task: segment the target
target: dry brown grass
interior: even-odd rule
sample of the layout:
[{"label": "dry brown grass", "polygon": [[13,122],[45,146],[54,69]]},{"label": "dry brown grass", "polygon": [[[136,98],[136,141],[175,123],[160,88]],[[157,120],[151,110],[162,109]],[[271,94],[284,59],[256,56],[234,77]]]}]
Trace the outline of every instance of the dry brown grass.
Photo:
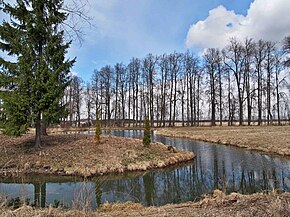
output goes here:
[{"label": "dry brown grass", "polygon": [[217,189],[211,196],[207,196],[201,201],[196,203],[190,202],[179,204],[171,204],[160,207],[152,207],[132,209],[128,212],[124,212],[124,210],[113,209],[108,213],[103,213],[103,210],[100,211],[101,216],[164,216],[174,216],[178,217],[185,216],[217,216],[221,217],[234,216],[279,216],[290,216],[290,193],[277,194],[274,191],[269,194],[262,194],[244,195],[233,193],[230,195],[226,195]]},{"label": "dry brown grass", "polygon": [[165,136],[174,137],[188,138],[196,140],[211,142],[216,143],[236,146],[249,149],[251,150],[255,150],[283,155],[290,155],[290,126],[246,126],[238,127],[240,126],[229,127],[223,126],[225,127],[184,127],[168,128],[158,129],[156,134]]},{"label": "dry brown grass", "polygon": [[251,195],[244,195],[233,193],[230,195],[226,195],[217,189],[213,194],[214,195],[207,196],[199,202],[190,202],[179,204],[171,204],[159,207],[143,207],[142,205],[130,202],[122,204],[106,204],[100,209],[95,212],[88,212],[73,210],[67,210],[51,208],[41,209],[34,209],[28,205],[15,210],[11,210],[7,208],[0,209],[1,213],[0,214],[1,217],[28,217],[32,216],[55,217],[66,217],[70,216],[74,217],[89,216],[98,216],[105,217],[114,216],[119,217],[132,216],[168,216],[172,217],[205,216],[217,216],[221,217],[236,216],[266,216],[285,217],[290,216],[290,193],[277,194],[276,192],[264,193],[259,193]]},{"label": "dry brown grass", "polygon": [[0,174],[9,175],[16,175],[20,173],[60,174],[63,175],[74,175],[85,176],[100,175],[110,173],[121,173],[125,171],[145,170],[153,168],[162,168],[174,164],[190,160],[194,158],[194,154],[191,152],[178,151],[174,153],[169,152],[164,144],[158,143],[151,143],[150,148],[144,148],[141,140],[128,138],[112,137],[102,137],[101,144],[96,145],[93,135],[84,135],[78,134],[68,135],[60,134],[43,137],[43,147],[40,151],[33,148],[33,135],[27,135],[17,138],[11,138],[0,134]]}]

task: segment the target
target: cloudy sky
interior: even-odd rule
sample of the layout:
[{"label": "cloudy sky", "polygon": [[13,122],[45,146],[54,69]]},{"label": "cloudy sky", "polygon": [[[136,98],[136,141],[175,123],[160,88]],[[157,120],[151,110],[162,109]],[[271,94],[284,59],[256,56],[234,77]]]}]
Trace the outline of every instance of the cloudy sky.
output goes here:
[{"label": "cloudy sky", "polygon": [[[281,41],[286,35],[290,35],[290,0],[83,0],[88,2],[86,14],[93,18],[91,22],[94,27],[90,28],[87,26],[83,29],[84,33],[84,40],[81,46],[76,42],[72,43],[68,56],[78,58],[72,70],[86,81],[90,79],[94,69],[99,69],[107,64],[112,65],[118,62],[122,62],[127,64],[132,57],[144,58],[148,53],[156,54],[171,53],[175,51],[183,52],[190,49],[197,53],[208,47],[223,47],[229,38],[235,36],[241,38],[250,37],[256,39],[263,39],[277,41]],[[65,0],[65,2],[70,1],[74,0]]]}]

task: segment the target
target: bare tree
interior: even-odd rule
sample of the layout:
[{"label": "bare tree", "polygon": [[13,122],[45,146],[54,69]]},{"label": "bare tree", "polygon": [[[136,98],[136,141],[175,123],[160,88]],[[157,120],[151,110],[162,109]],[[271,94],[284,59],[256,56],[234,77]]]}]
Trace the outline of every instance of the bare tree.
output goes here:
[{"label": "bare tree", "polygon": [[239,41],[235,38],[231,38],[229,45],[226,48],[227,52],[226,53],[226,59],[225,63],[228,68],[234,75],[236,83],[238,95],[239,109],[239,124],[242,125],[243,123],[243,112],[244,92],[244,87],[245,87],[243,79],[243,70],[245,58],[244,55],[244,51],[243,47]]},{"label": "bare tree", "polygon": [[252,39],[246,39],[244,43],[245,60],[244,69],[244,78],[246,94],[247,109],[247,113],[248,125],[251,125],[252,114],[252,110],[253,104],[252,106],[253,101],[254,91],[251,87],[251,81],[252,73],[251,66],[253,62],[254,43],[253,43]]},{"label": "bare tree", "polygon": [[[251,39],[246,39],[242,42],[232,38],[228,45],[222,51],[218,49],[208,49],[205,54],[203,64],[201,64],[200,59],[189,52],[165,54],[158,56],[148,55],[142,60],[133,57],[127,66],[119,63],[112,67],[106,66],[94,72],[92,87],[94,106],[99,106],[102,118],[109,126],[111,117],[120,122],[124,127],[127,120],[135,126],[143,124],[144,118],[149,117],[152,126],[175,126],[178,121],[184,125],[198,126],[201,120],[207,120],[206,107],[210,110],[210,120],[212,125],[216,125],[219,119],[219,125],[223,125],[223,120],[228,120],[228,125],[233,125],[236,119],[241,126],[246,117],[248,126],[254,121],[258,120],[258,124],[262,124],[262,114],[267,114],[269,124],[278,114],[278,125],[289,113],[289,98],[283,89],[285,78],[282,78],[282,58],[275,49],[274,43],[261,41],[255,42]],[[66,100],[69,101],[69,93]]]},{"label": "bare tree", "polygon": [[194,55],[188,52],[190,51],[187,51],[184,56],[184,58],[183,62],[184,66],[183,66],[187,76],[187,111],[188,121],[190,121],[190,126],[196,125],[197,118],[198,106],[197,106],[199,101],[198,96],[199,98],[199,84],[199,77],[200,79],[199,70],[199,62],[198,58],[193,56]]},{"label": "bare tree", "polygon": [[272,83],[273,71],[275,58],[274,56],[276,51],[276,47],[275,49],[276,44],[270,41],[267,41],[266,44],[266,55],[265,62],[266,60],[265,66],[267,74],[266,79],[266,92],[267,104],[266,102],[267,110],[267,122],[268,126],[271,122],[272,125],[272,118],[273,120],[271,109],[271,105],[272,87],[273,86]]},{"label": "bare tree", "polygon": [[87,122],[90,127],[92,124],[92,116],[93,104],[93,100],[92,87],[90,83],[88,82],[87,82],[85,91],[85,95],[84,99],[86,107],[87,115]]},{"label": "bare tree", "polygon": [[[175,125],[176,117],[176,113],[177,93],[177,85],[178,77],[180,73],[182,57],[183,56],[179,53],[174,52],[173,54],[169,55],[169,65],[170,85],[170,102],[169,109],[170,107],[169,116],[169,126],[173,126]],[[173,106],[172,104],[173,102]],[[172,110],[173,108],[173,112]]]},{"label": "bare tree", "polygon": [[168,82],[169,64],[168,56],[165,54],[163,54],[159,59],[159,65],[161,76],[160,82],[161,88],[161,104],[160,108],[161,110],[161,114],[160,121],[162,122],[162,126],[165,127],[166,123],[166,112],[168,94],[167,93],[169,87]]},{"label": "bare tree", "polygon": [[66,22],[62,23],[61,28],[65,33],[66,39],[68,41],[75,41],[79,43],[81,46],[84,39],[83,38],[83,32],[84,28],[95,28],[97,27],[92,24],[93,17],[89,16],[90,4],[88,0],[73,0],[69,1],[65,1],[64,3],[65,3],[62,9],[63,11],[68,13],[68,18]]},{"label": "bare tree", "polygon": [[225,68],[223,64],[223,59],[222,54],[220,50],[217,50],[216,55],[217,72],[218,90],[219,100],[218,105],[219,103],[219,112],[220,126],[222,126],[223,118],[223,80],[222,82],[223,76],[223,71]]},{"label": "bare tree", "polygon": [[280,101],[281,95],[283,95],[284,94],[280,92],[281,90],[281,86],[285,85],[286,83],[286,77],[282,77],[281,79],[281,72],[284,68],[281,60],[280,59],[279,53],[276,53],[274,61],[275,82],[275,87],[276,101],[276,105],[275,105],[277,112],[277,117],[278,125],[281,125],[281,115],[280,106],[281,108]]},{"label": "bare tree", "polygon": [[290,36],[288,36],[284,38],[283,43],[283,47],[282,49],[284,53],[288,55],[288,57],[286,57],[286,61],[285,59],[284,63],[286,67],[290,67],[290,60],[289,56],[290,52]]},{"label": "bare tree", "polygon": [[[102,104],[101,106],[102,101],[101,88],[101,72],[98,70],[94,70],[91,80],[91,89],[92,99],[94,106],[91,106],[94,108],[95,112],[95,118],[97,118],[97,115],[101,118],[101,110]],[[98,114],[96,113],[100,113]]]},{"label": "bare tree", "polygon": [[71,83],[69,87],[69,103],[69,119],[71,124],[71,126],[74,121],[74,126],[80,127],[81,113],[82,94],[83,89],[82,84],[83,82],[81,78],[77,76],[73,76]]},{"label": "bare tree", "polygon": [[101,107],[106,106],[101,110],[104,110],[102,114],[104,120],[106,120],[106,126],[109,127],[111,126],[111,113],[112,115],[111,104],[112,92],[113,88],[112,87],[113,69],[108,65],[106,66],[101,68],[100,72],[100,76],[101,100]]},{"label": "bare tree", "polygon": [[214,126],[216,125],[216,101],[217,103],[216,94],[216,90],[218,89],[216,85],[217,81],[218,73],[218,58],[219,52],[217,49],[209,48],[211,49],[207,49],[206,53],[204,55],[205,69],[209,77],[209,85],[210,105],[209,103],[211,110],[211,125]]},{"label": "bare tree", "polygon": [[259,40],[259,41],[255,43],[254,58],[255,69],[257,78],[257,91],[258,109],[258,125],[261,125],[262,123],[262,95],[263,97],[262,91],[263,87],[262,86],[263,73],[262,68],[263,61],[265,60],[266,56],[266,44],[263,40]]},{"label": "bare tree", "polygon": [[142,69],[143,71],[143,75],[146,81],[147,87],[148,100],[149,110],[149,115],[151,123],[151,126],[154,126],[154,77],[156,72],[155,69],[158,58],[152,55],[153,54],[148,54],[143,61],[143,65]]},{"label": "bare tree", "polygon": [[[141,68],[141,64],[139,59],[135,58],[132,58],[129,64],[129,80],[127,80],[131,83],[132,93],[132,112],[133,110],[132,119],[136,121],[134,121],[134,126],[137,126],[137,122],[139,119],[139,83]],[[130,108],[128,108],[129,114],[130,112]]]}]

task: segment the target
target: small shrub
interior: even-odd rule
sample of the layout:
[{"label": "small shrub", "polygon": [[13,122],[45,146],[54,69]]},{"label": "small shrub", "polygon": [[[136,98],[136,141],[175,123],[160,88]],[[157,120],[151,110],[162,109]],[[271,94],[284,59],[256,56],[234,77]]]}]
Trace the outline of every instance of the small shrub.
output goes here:
[{"label": "small shrub", "polygon": [[143,143],[144,147],[149,147],[149,146],[151,142],[151,138],[150,125],[149,119],[146,116],[144,123],[145,128],[144,130]]}]

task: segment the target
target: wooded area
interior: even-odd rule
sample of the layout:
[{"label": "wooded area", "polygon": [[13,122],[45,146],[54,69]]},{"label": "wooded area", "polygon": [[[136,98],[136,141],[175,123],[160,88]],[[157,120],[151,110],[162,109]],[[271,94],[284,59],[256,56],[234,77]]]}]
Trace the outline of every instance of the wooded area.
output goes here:
[{"label": "wooded area", "polygon": [[63,119],[64,125],[79,126],[92,124],[97,110],[100,112],[103,124],[107,126],[141,126],[145,117],[149,117],[152,126],[160,127],[181,125],[186,126],[199,126],[201,122],[209,121],[211,126],[225,124],[233,126],[236,122],[240,125],[265,124],[276,124],[289,123],[290,119],[289,70],[287,66],[287,60],[289,53],[289,36],[283,40],[284,47],[279,48],[279,44],[270,41],[246,39],[242,41],[235,38],[230,39],[228,45],[223,49],[210,48],[205,51],[201,57],[190,52],[165,54],[157,56],[149,53],[144,59],[132,58],[128,65],[119,62],[113,66],[108,65],[94,71],[90,82],[84,83],[81,78],[75,76],[67,90],[61,104],[68,104],[69,116]]}]

